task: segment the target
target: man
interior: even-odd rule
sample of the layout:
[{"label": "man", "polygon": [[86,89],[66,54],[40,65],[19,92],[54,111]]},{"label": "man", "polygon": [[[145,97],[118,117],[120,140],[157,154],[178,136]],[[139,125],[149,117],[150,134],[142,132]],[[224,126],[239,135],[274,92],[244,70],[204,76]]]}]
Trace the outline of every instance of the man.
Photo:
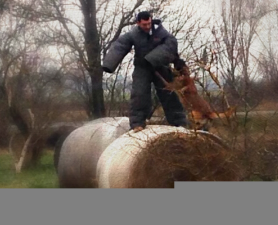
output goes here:
[{"label": "man", "polygon": [[186,126],[186,119],[184,110],[176,94],[167,90],[164,90],[164,85],[161,80],[155,75],[155,71],[159,72],[169,83],[174,79],[168,63],[174,63],[177,59],[177,39],[167,31],[162,25],[160,20],[153,20],[149,12],[145,11],[139,13],[136,19],[138,24],[132,30],[127,33],[120,36],[112,45],[104,59],[102,67],[104,71],[110,73],[114,72],[121,61],[130,51],[133,45],[135,50],[134,69],[132,76],[133,81],[132,86],[130,102],[130,114],[129,112],[130,127],[136,132],[143,130],[146,125],[146,120],[151,110],[151,83],[153,82],[155,86],[156,92],[165,113],[166,118],[169,124],[175,126]]}]

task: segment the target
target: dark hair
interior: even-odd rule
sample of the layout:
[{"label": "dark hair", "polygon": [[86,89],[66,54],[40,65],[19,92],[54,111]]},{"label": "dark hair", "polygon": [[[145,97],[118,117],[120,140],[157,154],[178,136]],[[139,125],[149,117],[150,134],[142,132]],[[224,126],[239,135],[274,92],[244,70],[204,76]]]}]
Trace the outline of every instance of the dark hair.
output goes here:
[{"label": "dark hair", "polygon": [[147,11],[143,11],[141,12],[140,12],[137,14],[136,21],[139,22],[143,19],[144,20],[148,20],[151,16],[151,14]]}]

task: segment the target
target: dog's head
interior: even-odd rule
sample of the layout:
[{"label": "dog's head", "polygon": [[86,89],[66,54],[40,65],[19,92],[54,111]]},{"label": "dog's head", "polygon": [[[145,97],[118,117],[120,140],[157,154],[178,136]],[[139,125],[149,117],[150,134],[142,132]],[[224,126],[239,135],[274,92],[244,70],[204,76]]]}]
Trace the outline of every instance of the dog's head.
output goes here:
[{"label": "dog's head", "polygon": [[172,72],[174,76],[174,77],[183,76],[190,76],[190,70],[188,66],[186,65],[184,66],[179,70],[174,67],[171,67]]},{"label": "dog's head", "polygon": [[211,119],[204,116],[199,112],[195,111],[190,111],[192,112],[188,113],[188,118],[190,121],[190,128],[196,130],[203,130],[208,131],[209,129],[212,125],[212,121]]},{"label": "dog's head", "polygon": [[177,56],[173,63],[173,66],[172,71],[175,77],[183,75],[188,76],[190,76],[190,70],[185,61]]}]

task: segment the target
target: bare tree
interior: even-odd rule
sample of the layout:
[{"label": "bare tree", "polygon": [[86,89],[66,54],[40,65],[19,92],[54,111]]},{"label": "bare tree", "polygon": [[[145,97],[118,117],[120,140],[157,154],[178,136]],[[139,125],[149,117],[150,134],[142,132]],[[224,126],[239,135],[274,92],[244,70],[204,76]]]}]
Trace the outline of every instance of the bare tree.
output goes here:
[{"label": "bare tree", "polygon": [[[97,118],[105,116],[105,112],[103,92],[102,82],[103,74],[101,67],[101,53],[105,54],[111,42],[115,40],[120,34],[123,28],[130,24],[131,19],[133,19],[135,10],[144,2],[144,0],[136,1],[133,6],[129,8],[121,1],[114,3],[119,6],[120,11],[114,13],[112,10],[112,17],[115,15],[120,15],[119,17],[120,21],[113,22],[111,26],[117,26],[116,32],[113,28],[106,34],[104,38],[103,33],[105,21],[101,18],[107,18],[107,12],[101,17],[97,17],[98,13],[103,13],[102,10],[112,4],[110,1],[105,1],[97,2],[93,0],[86,0],[74,1],[70,3],[62,1],[49,0],[51,1],[38,1],[33,5],[33,1],[28,1],[19,5],[17,15],[24,11],[26,15],[25,19],[35,18],[38,23],[42,23],[47,22],[47,29],[42,30],[42,39],[53,45],[61,44],[67,47],[68,52],[75,56],[75,60],[81,64],[90,78],[90,87],[87,107],[91,107],[87,111],[90,118]],[[82,22],[79,24],[74,21],[68,14],[68,9],[78,7],[82,13]],[[109,37],[110,41],[107,41],[107,37]]]},{"label": "bare tree", "polygon": [[[265,18],[265,23],[266,25],[264,33],[259,36],[260,43],[262,44],[262,52],[260,52],[259,56],[253,56],[258,64],[258,70],[260,75],[260,83],[261,83],[260,87],[262,91],[260,92],[265,93],[266,99],[272,101],[276,99],[278,94],[277,89],[278,82],[277,75],[278,74],[277,47],[276,49],[278,39],[277,38],[277,28],[278,24],[277,21],[278,15],[278,11],[271,13]],[[273,21],[273,23],[269,23],[268,21]],[[278,8],[277,2],[275,7]]]},{"label": "bare tree", "polygon": [[266,94],[267,99],[272,100],[273,100],[277,99],[278,93],[277,89],[278,83],[278,76],[277,78],[278,70],[278,63],[277,59],[278,55],[274,52],[273,48],[269,48],[271,49],[268,49],[267,54],[261,54],[258,60],[259,62],[259,70],[263,77],[261,80],[261,87],[262,92]]},{"label": "bare tree", "polygon": [[56,97],[62,94],[60,79],[61,71],[59,70],[51,74],[48,69],[42,68],[43,61],[38,52],[42,52],[43,47],[40,43],[36,42],[36,32],[32,22],[16,15],[16,1],[6,1],[5,6],[0,18],[1,27],[0,44],[0,76],[1,101],[5,107],[12,125],[16,126],[19,133],[14,133],[10,141],[10,152],[14,155],[16,172],[20,172],[24,167],[37,162],[41,153],[43,144],[44,133],[48,124],[53,118],[53,112],[54,104],[57,104]]},{"label": "bare tree", "polygon": [[244,111],[244,115],[240,120],[240,128],[236,125],[231,131],[230,140],[231,144],[242,149],[247,163],[246,166],[248,172],[252,173],[256,167],[256,163],[254,159],[257,159],[259,153],[254,149],[260,144],[266,133],[266,126],[260,128],[262,132],[257,132],[256,135],[251,134],[251,129],[249,125],[250,118],[249,113],[263,100],[264,94],[259,92],[257,81],[263,68],[259,66],[258,57],[263,62],[262,57],[257,56],[263,53],[263,48],[257,44],[260,37],[258,34],[262,30],[266,30],[262,23],[265,17],[277,9],[272,3],[275,1],[246,0],[248,1],[236,0],[222,1],[221,14],[212,27],[211,32],[213,36],[211,48],[215,54],[213,63],[215,67],[215,74],[219,80],[223,81],[225,89],[224,89],[230,100],[232,105],[238,105],[239,111]]},{"label": "bare tree", "polygon": [[262,19],[274,9],[269,7],[269,2],[263,1],[237,1],[231,0],[231,1],[222,1],[222,12],[221,16],[222,22],[217,28],[217,24],[211,29],[214,36],[213,48],[217,51],[217,56],[218,64],[221,68],[220,72],[224,79],[230,93],[232,93],[234,97],[243,102],[245,109],[250,111],[254,106],[254,102],[252,106],[250,99],[250,95],[252,91],[250,85],[256,73],[256,65],[252,56],[251,48],[257,37],[257,33],[259,29]]}]

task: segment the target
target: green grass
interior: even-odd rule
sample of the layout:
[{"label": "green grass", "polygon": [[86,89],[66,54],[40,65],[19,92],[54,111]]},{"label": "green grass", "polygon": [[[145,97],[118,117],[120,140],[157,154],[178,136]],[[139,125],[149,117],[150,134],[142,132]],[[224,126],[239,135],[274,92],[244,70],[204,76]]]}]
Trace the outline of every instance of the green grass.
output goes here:
[{"label": "green grass", "polygon": [[53,163],[53,152],[45,151],[38,165],[35,167],[23,170],[22,172],[17,174],[14,167],[13,160],[10,154],[6,153],[0,153],[0,188],[58,188],[58,180]]}]

